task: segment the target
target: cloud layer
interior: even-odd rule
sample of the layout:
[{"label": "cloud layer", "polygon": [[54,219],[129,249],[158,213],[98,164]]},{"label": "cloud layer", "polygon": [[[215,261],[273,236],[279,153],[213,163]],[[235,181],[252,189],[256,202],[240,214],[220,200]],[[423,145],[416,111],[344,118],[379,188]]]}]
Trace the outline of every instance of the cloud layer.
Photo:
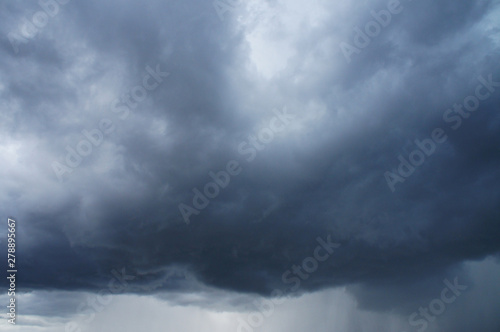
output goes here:
[{"label": "cloud layer", "polygon": [[[96,291],[107,287],[113,271],[124,269],[135,278],[124,293],[151,294],[198,292],[208,289],[269,296],[274,289],[288,289],[294,284],[283,282],[283,274],[313,255],[319,236],[341,246],[306,279],[295,294],[343,286],[354,296],[359,306],[368,310],[412,312],[416,304],[434,298],[444,279],[463,275],[462,263],[498,256],[500,231],[500,115],[500,65],[499,12],[498,1],[400,1],[398,13],[363,47],[346,59],[340,43],[354,45],[375,14],[397,5],[390,1],[367,1],[361,4],[321,1],[258,1],[241,3],[219,15],[211,2],[194,0],[187,2],[73,1],[50,8],[40,4],[2,3],[0,86],[2,116],[0,140],[1,182],[0,211],[18,220],[19,283],[27,290]],[[418,153],[426,159],[407,177],[401,174],[401,157],[411,164],[410,155],[440,127],[447,140],[436,144],[432,154]],[[479,85],[483,98],[475,111],[456,110],[470,96],[475,96]],[[47,23],[32,36],[27,33],[42,9],[48,10]],[[387,171],[403,179],[388,186]],[[189,224],[181,210],[189,211]]]}]

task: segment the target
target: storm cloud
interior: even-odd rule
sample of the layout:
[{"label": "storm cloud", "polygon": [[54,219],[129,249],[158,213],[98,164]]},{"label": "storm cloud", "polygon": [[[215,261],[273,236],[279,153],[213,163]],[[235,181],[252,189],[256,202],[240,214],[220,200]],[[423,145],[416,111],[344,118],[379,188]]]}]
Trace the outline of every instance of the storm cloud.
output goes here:
[{"label": "storm cloud", "polygon": [[[121,293],[125,296],[148,295],[151,301],[167,299],[173,303],[209,307],[209,302],[192,300],[186,294],[214,294],[221,308],[244,308],[248,297],[270,297],[273,290],[282,290],[297,302],[345,288],[354,307],[376,314],[395,312],[405,317],[440,294],[444,280],[457,278],[471,287],[484,276],[479,266],[490,266],[497,274],[500,245],[500,68],[499,1],[366,1],[362,3],[281,1],[222,2],[198,1],[73,1],[1,2],[0,81],[1,110],[0,155],[0,212],[17,220],[18,285],[27,295],[47,292],[59,299],[109,288],[110,280],[119,272],[133,277]],[[283,276],[312,257],[319,243],[338,243],[332,254],[303,279],[296,291],[289,292],[296,283]],[[32,313],[41,317],[67,316],[61,304],[52,312],[33,304]],[[498,331],[500,320],[467,324],[485,331]],[[455,323],[440,327],[439,331],[459,331],[456,314]],[[347,55],[341,44],[357,49]]]}]

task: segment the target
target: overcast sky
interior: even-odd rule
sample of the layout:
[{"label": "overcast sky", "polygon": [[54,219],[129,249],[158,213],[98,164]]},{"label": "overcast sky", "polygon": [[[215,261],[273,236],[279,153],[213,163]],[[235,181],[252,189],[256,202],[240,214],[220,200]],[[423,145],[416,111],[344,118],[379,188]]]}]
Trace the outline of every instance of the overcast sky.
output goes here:
[{"label": "overcast sky", "polygon": [[[1,330],[28,332],[144,331],[229,332],[311,331],[325,332],[500,331],[500,287],[500,2],[495,0],[376,0],[354,1],[300,0],[202,1],[53,0],[29,1],[0,0],[0,215],[17,219],[18,319],[14,327],[1,319]],[[6,248],[7,225],[0,229],[2,247]],[[6,282],[0,303],[8,302]]]}]

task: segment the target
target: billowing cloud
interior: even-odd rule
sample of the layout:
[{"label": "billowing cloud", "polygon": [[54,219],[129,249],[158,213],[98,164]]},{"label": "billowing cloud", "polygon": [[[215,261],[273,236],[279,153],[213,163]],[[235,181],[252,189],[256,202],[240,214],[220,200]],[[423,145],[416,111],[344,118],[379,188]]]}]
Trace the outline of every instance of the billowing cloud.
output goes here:
[{"label": "billowing cloud", "polygon": [[[181,294],[210,294],[239,307],[250,296],[270,296],[274,289],[291,291],[291,297],[343,286],[360,308],[378,313],[393,312],[405,315],[437,296],[445,279],[474,280],[463,264],[499,256],[500,121],[499,12],[498,1],[367,1],[361,4],[320,1],[270,1],[234,2],[232,6],[203,1],[133,3],[129,1],[46,1],[36,4],[2,3],[0,86],[2,114],[0,141],[1,183],[0,209],[5,217],[14,216],[18,223],[19,283],[26,292],[51,291],[77,293],[110,289],[110,280],[118,274],[133,277],[120,295],[147,294],[187,305],[192,299]],[[499,323],[491,321],[482,330],[493,332]],[[318,260],[318,245],[329,259]],[[456,332],[456,323],[439,330]]]}]

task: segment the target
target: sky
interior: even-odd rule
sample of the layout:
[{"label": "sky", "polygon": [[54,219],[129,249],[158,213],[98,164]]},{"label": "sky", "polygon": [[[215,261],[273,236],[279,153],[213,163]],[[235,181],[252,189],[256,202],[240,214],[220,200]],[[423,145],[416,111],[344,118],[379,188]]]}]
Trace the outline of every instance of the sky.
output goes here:
[{"label": "sky", "polygon": [[500,328],[500,113],[500,2],[496,0],[369,0],[359,1],[293,0],[139,1],[55,0],[26,1],[0,0],[0,218],[0,245],[7,254],[8,218],[16,220],[16,325],[8,322],[9,286],[4,273],[0,301],[4,306],[0,327],[1,331],[40,332],[134,331],[239,332],[303,331],[334,332],[454,332],[469,331],[498,332]]}]

